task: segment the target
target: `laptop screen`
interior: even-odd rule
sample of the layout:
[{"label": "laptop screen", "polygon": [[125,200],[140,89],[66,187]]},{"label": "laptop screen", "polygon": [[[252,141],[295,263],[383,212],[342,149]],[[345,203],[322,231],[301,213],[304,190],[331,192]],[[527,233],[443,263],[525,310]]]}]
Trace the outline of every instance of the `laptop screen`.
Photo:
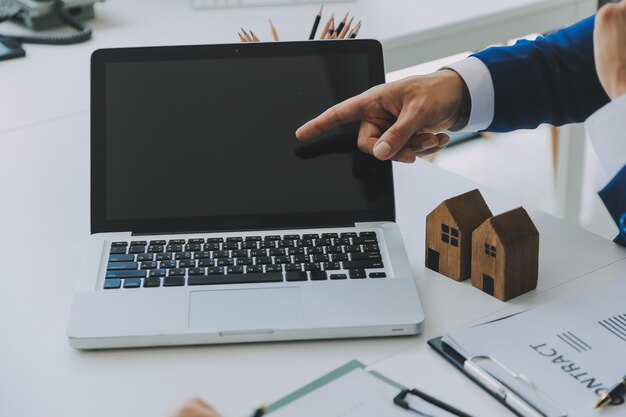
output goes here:
[{"label": "laptop screen", "polygon": [[94,55],[95,83],[102,83],[102,90],[94,85],[94,111],[103,113],[94,115],[94,147],[103,153],[94,155],[94,176],[93,193],[102,197],[93,201],[99,208],[101,231],[124,230],[156,232],[353,225],[355,221],[393,220],[393,190],[390,164],[361,153],[356,146],[358,123],[340,127],[311,142],[298,142],[294,133],[298,127],[329,107],[382,82],[382,64],[377,43],[347,41],[342,48],[328,48],[318,43],[263,44],[197,47],[185,47],[186,55],[173,48],[141,48],[138,54],[125,54],[123,50],[102,51],[104,56]]}]

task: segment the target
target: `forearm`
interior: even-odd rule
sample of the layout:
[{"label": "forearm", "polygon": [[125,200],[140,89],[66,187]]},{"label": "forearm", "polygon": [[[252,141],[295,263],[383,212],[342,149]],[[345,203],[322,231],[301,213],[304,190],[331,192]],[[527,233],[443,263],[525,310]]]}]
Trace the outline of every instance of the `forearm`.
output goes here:
[{"label": "forearm", "polygon": [[581,122],[610,100],[600,84],[594,65],[593,42],[593,31],[594,19],[591,17],[546,37],[540,37],[533,41],[521,41],[512,46],[490,48],[476,54],[466,60],[450,65],[465,80],[470,92],[472,107],[468,125],[464,130],[509,131],[522,128],[533,128],[542,123],[557,125],[574,122]]}]

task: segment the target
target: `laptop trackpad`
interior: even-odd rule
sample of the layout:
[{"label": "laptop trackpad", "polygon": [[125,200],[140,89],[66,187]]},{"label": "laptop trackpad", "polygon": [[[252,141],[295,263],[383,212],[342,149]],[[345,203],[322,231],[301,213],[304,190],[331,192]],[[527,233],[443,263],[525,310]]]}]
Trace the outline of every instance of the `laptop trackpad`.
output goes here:
[{"label": "laptop trackpad", "polygon": [[265,288],[203,291],[195,291],[190,294],[189,328],[212,330],[217,332],[235,330],[256,330],[263,329],[270,330],[297,327],[302,325],[304,321],[300,289],[296,287],[284,287],[280,288]]}]

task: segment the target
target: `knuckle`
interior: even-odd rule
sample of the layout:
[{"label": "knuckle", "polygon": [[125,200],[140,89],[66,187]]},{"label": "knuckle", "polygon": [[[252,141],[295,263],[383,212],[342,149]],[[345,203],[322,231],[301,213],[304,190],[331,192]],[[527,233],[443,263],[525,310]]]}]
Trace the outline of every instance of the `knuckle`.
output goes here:
[{"label": "knuckle", "polygon": [[372,151],[367,145],[364,141],[359,141],[361,140],[357,141],[357,146],[360,151],[364,153],[368,153],[371,154],[372,152]]},{"label": "knuckle", "polygon": [[399,145],[404,144],[405,140],[406,142],[405,136],[406,136],[402,130],[396,127],[391,127],[387,132],[387,138],[386,138],[392,145]]},{"label": "knuckle", "polygon": [[612,4],[607,4],[600,9],[596,16],[596,19],[601,23],[605,24],[609,22],[614,18],[616,5]]}]

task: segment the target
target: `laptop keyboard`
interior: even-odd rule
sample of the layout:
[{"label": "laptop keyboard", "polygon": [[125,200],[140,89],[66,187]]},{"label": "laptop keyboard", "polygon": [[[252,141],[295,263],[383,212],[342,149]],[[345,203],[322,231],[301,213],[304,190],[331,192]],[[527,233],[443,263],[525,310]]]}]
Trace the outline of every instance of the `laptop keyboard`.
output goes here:
[{"label": "laptop keyboard", "polygon": [[194,238],[186,239],[117,241],[111,243],[103,289],[194,286],[314,281],[378,278],[386,277],[376,233],[372,231],[339,233],[267,235],[263,236]]}]

